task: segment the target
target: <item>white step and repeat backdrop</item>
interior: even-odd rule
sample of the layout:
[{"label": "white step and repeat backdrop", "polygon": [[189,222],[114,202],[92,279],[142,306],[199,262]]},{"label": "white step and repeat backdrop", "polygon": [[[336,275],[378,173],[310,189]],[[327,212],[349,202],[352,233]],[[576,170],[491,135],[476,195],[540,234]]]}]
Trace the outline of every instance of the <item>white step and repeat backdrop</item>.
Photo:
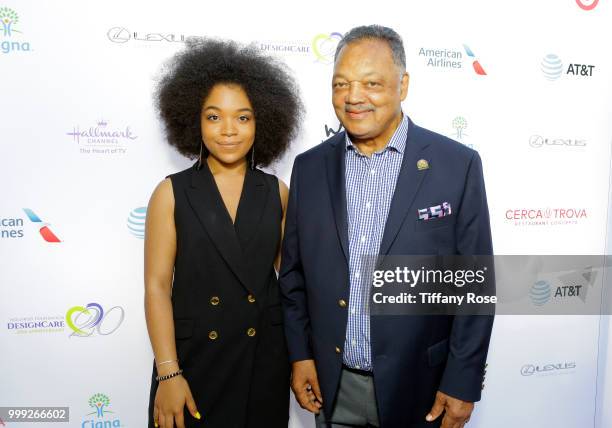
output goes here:
[{"label": "white step and repeat backdrop", "polygon": [[[143,313],[143,240],[146,206],[152,189],[166,175],[190,165],[166,144],[153,108],[152,91],[162,63],[178,50],[187,36],[215,36],[249,42],[287,62],[299,80],[307,109],[301,137],[273,171],[287,182],[295,155],[327,138],[340,129],[329,100],[333,50],[340,36],[353,26],[377,22],[395,28],[404,38],[411,83],[404,109],[415,122],[478,150],[484,162],[496,253],[501,254],[603,254],[606,248],[612,121],[612,11],[609,2],[596,0],[377,2],[223,2],[67,1],[0,0],[0,179],[2,194],[0,209],[0,406],[70,406],[70,426],[91,428],[101,426],[145,427],[152,356]],[[606,373],[609,329],[599,316],[533,317],[505,316],[496,320],[483,399],[469,425],[475,427],[611,427],[612,421],[595,413],[612,402],[611,382],[596,384]],[[292,403],[290,427],[313,427],[312,418]]]}]

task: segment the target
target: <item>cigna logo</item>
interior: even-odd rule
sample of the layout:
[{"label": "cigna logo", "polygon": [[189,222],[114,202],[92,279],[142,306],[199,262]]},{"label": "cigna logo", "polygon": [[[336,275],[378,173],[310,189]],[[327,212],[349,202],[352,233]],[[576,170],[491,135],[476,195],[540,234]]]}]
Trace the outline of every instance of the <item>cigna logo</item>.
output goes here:
[{"label": "cigna logo", "polygon": [[85,416],[89,419],[83,419],[81,426],[83,428],[108,428],[121,427],[121,420],[115,416],[115,412],[109,409],[111,402],[110,398],[106,394],[96,393],[90,397],[88,401],[89,406],[95,410]]},{"label": "cigna logo", "polygon": [[312,51],[315,57],[316,61],[325,64],[329,64],[333,63],[336,49],[343,36],[341,33],[335,32],[328,34],[317,34],[312,41]]},{"label": "cigna logo", "polygon": [[91,337],[96,335],[105,336],[112,334],[121,326],[125,317],[125,310],[119,306],[115,306],[105,311],[101,305],[97,303],[88,303],[85,307],[77,305],[70,308],[67,312],[65,318],[67,326],[72,330],[70,337]]},{"label": "cigna logo", "polygon": [[0,49],[3,54],[7,54],[20,51],[27,52],[31,51],[30,42],[21,40],[23,33],[19,30],[17,25],[20,20],[19,16],[15,10],[7,7],[0,7],[0,22],[2,26],[2,42],[0,42]]},{"label": "cigna logo", "polygon": [[23,209],[30,221],[36,225],[39,229],[40,236],[47,242],[52,243],[57,243],[61,242],[59,238],[54,234],[50,228],[51,224],[46,222],[43,222],[39,216],[32,210],[28,208]]},{"label": "cigna logo", "polygon": [[576,0],[577,5],[583,10],[588,11],[592,10],[598,5],[599,1],[600,0]]}]

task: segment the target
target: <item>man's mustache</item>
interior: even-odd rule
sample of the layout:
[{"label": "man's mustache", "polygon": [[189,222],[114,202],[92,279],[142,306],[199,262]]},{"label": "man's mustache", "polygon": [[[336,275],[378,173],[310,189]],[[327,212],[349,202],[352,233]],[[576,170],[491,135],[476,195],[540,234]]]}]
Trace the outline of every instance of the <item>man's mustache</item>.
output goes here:
[{"label": "man's mustache", "polygon": [[371,111],[375,110],[373,105],[368,105],[366,106],[357,107],[351,106],[352,107],[346,106],[345,107],[345,112],[354,113],[359,113],[367,111]]}]

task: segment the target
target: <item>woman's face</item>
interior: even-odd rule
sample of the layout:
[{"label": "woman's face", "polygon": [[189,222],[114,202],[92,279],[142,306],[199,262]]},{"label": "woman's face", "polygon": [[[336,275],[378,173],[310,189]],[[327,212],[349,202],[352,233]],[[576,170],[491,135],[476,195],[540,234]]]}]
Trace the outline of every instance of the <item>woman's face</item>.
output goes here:
[{"label": "woman's face", "polygon": [[223,164],[232,164],[243,160],[253,144],[255,136],[255,118],[253,108],[245,91],[237,84],[217,84],[211,90],[208,96],[204,101],[201,116],[201,130],[205,146],[211,155]]}]

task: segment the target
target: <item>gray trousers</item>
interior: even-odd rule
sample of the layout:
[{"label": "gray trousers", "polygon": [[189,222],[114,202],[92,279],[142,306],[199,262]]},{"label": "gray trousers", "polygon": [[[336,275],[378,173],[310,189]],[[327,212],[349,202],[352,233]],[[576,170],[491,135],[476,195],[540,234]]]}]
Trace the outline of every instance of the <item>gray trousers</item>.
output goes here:
[{"label": "gray trousers", "polygon": [[315,416],[316,428],[365,427],[379,427],[379,422],[373,380],[373,376],[367,376],[347,370],[343,368],[341,373],[340,384],[336,401],[331,415],[327,417],[324,414],[322,408],[319,414]]}]

